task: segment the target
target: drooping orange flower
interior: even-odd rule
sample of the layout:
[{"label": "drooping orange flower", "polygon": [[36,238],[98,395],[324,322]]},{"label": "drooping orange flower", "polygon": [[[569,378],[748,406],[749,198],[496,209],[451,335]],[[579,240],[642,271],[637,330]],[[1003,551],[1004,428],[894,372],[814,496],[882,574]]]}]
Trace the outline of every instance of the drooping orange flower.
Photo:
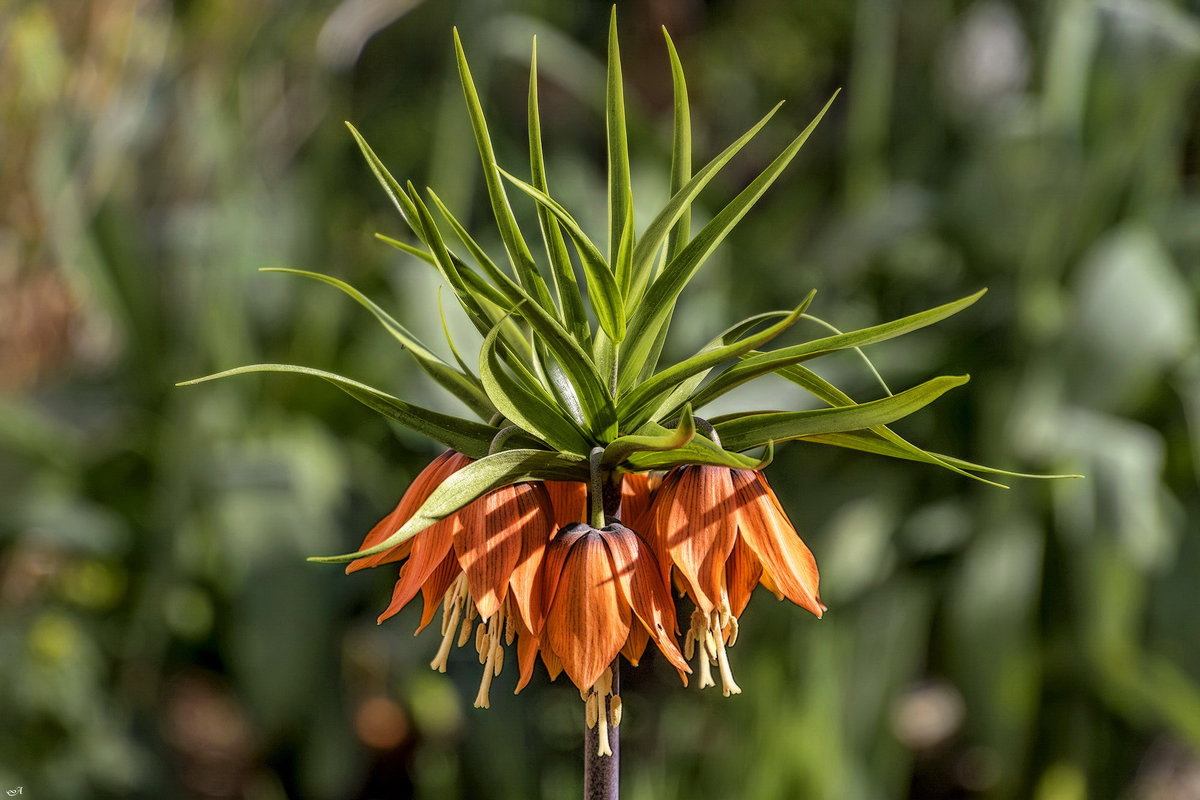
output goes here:
[{"label": "drooping orange flower", "polygon": [[[418,633],[432,621],[439,604],[444,607],[443,642],[431,666],[444,672],[451,644],[464,645],[477,618],[475,644],[485,668],[475,706],[488,707],[491,679],[500,673],[504,658],[503,647],[519,636],[518,651],[520,666],[519,692],[531,677],[537,650],[537,635],[544,617],[540,568],[547,541],[553,531],[554,511],[549,494],[542,483],[518,483],[491,491],[389,551],[352,562],[350,570],[407,557],[394,588],[391,604],[379,617],[379,623],[397,613],[421,592],[424,606]],[[471,460],[457,453],[445,453],[421,473],[396,509],[367,535],[363,550],[383,540],[406,522],[442,481]]]},{"label": "drooping orange flower", "polygon": [[695,604],[685,648],[689,659],[698,646],[701,688],[714,684],[709,665],[718,665],[725,695],[740,693],[729,666],[726,649],[737,640],[737,619],[746,607],[753,589],[760,583],[781,599],[785,597],[820,617],[825,609],[818,596],[819,575],[814,557],[801,540],[764,477],[759,472],[691,464],[671,471],[662,483],[654,502],[652,539],[660,558],[664,582],[674,566],[683,588]]},{"label": "drooping orange flower", "polygon": [[[640,531],[645,523],[653,494],[661,482],[660,474],[648,472],[626,472],[623,478],[621,488],[621,522],[636,531]],[[556,530],[574,523],[583,522],[587,515],[587,484],[580,482],[548,481],[544,483],[554,503]]]},{"label": "drooping orange flower", "polygon": [[547,546],[544,567],[544,588],[547,610],[541,636],[541,649],[553,676],[559,666],[582,691],[589,690],[618,654],[640,638],[639,628],[647,640],[653,640],[686,681],[685,674],[690,671],[675,640],[676,621],[674,605],[651,547],[635,532],[617,522],[598,530],[577,522],[560,530]]}]

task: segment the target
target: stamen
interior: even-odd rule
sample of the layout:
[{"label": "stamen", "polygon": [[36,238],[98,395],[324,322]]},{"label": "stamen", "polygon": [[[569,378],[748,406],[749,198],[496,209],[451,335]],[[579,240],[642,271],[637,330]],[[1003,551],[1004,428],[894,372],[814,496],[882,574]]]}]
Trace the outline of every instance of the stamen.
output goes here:
[{"label": "stamen", "polygon": [[[434,669],[445,674],[451,645],[466,601],[465,593],[465,574],[460,574],[455,580],[448,592],[444,601],[442,626],[443,638],[438,650],[430,665]],[[463,643],[461,635],[459,639],[459,647]],[[464,625],[470,624],[464,620]]]},{"label": "stamen", "polygon": [[715,643],[716,655],[722,680],[723,695],[727,697],[733,694],[741,694],[741,689],[734,680],[727,656],[723,630],[720,624],[720,612],[714,611],[712,617],[712,625],[710,629],[710,634]]},{"label": "stamen", "polygon": [[597,679],[591,688],[585,692],[580,690],[585,702],[585,717],[587,726],[590,730],[599,724],[597,756],[612,756],[608,734],[609,727],[617,727],[620,723],[622,706],[620,697],[612,694],[613,675],[611,669],[606,669]]},{"label": "stamen", "polygon": [[499,675],[502,669],[504,660],[503,642],[506,630],[512,627],[509,599],[505,600],[490,619],[479,624],[476,635],[476,644],[480,661],[484,666],[480,687],[474,705],[478,708],[490,708],[490,688],[493,678]]}]

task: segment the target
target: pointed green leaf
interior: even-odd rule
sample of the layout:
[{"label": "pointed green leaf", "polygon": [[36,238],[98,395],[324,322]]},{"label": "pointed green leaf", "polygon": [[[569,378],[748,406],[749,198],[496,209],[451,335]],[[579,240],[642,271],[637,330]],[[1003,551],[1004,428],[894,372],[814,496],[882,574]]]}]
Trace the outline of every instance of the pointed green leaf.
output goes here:
[{"label": "pointed green leaf", "polygon": [[621,356],[624,366],[620,391],[628,391],[649,354],[659,331],[681,292],[707,258],[751,207],[774,182],[803,146],[836,97],[836,93],[818,115],[784,150],[781,154],[699,232],[677,257],[672,259],[650,286],[643,301],[637,307],[631,318]]},{"label": "pointed green leaf", "polygon": [[345,123],[366,159],[371,170],[409,227],[420,237],[421,233],[416,224],[416,213],[403,188],[384,165],[357,129],[350,122]]},{"label": "pointed green leaf", "polygon": [[512,211],[502,182],[492,169],[496,160],[481,102],[474,84],[458,33],[456,28],[453,35],[458,69],[470,120],[481,160],[488,197],[507,253],[519,283],[544,310],[554,308],[548,289],[536,266],[531,253],[522,235]]},{"label": "pointed green leaf", "polygon": [[479,369],[488,396],[502,414],[511,422],[530,434],[546,442],[554,449],[584,454],[590,451],[592,444],[573,422],[562,414],[552,399],[537,385],[530,380],[522,381],[514,378],[501,364],[496,350],[500,345],[498,335],[501,328],[498,324],[488,335],[482,344]]},{"label": "pointed green leaf", "polygon": [[453,339],[445,313],[442,296],[442,287],[439,285],[437,293],[437,304],[440,321],[444,337],[451,352],[463,373],[471,374],[471,370],[462,356]]},{"label": "pointed green leaf", "polygon": [[800,437],[802,441],[819,443],[907,460],[951,467],[967,476],[1000,488],[1009,488],[1004,484],[984,479],[969,472],[973,471],[1012,478],[1035,479],[1071,479],[1084,477],[1077,474],[1033,474],[1010,471],[973,463],[965,460],[916,448],[917,452],[883,438],[869,430],[860,430]]},{"label": "pointed green leaf", "polygon": [[[673,261],[688,243],[690,229],[689,212],[692,202],[724,166],[729,163],[768,122],[784,103],[780,102],[745,133],[703,167],[694,177],[690,177],[690,165],[685,169],[682,165],[676,170],[677,159],[690,158],[690,137],[687,155],[673,153],[672,170],[672,197],[651,222],[637,242],[633,256],[634,285],[629,295],[627,304],[631,307],[637,303],[650,279],[652,262],[664,239],[668,239],[668,258]],[[676,188],[675,182],[686,181]],[[676,137],[683,135],[677,130]]]},{"label": "pointed green leaf", "polygon": [[[691,165],[692,161],[691,142],[690,107],[684,70],[673,42],[664,25],[663,30],[671,67],[673,87],[673,125],[670,191],[672,198],[678,196],[691,179]],[[690,217],[691,197],[680,203],[678,218],[671,229],[668,237],[667,258],[675,258],[686,245],[690,236]],[[646,260],[644,268],[635,257],[634,262],[635,270],[639,268],[647,275],[650,261]],[[640,297],[641,289],[630,293],[630,297]],[[657,248],[657,244],[652,241],[650,247]],[[649,228],[646,234],[652,234]]]},{"label": "pointed green leaf", "polygon": [[644,451],[632,454],[625,461],[627,468],[638,470],[666,470],[691,464],[729,467],[727,468],[757,470],[765,466],[764,459],[757,459],[724,449],[703,436],[695,436],[690,443],[674,450],[658,452]]},{"label": "pointed green leaf", "polygon": [[[660,404],[658,409],[651,415],[651,419],[661,419],[677,415],[681,406],[688,404],[688,400],[712,369],[704,369],[678,383]],[[753,315],[731,326],[705,345],[705,350],[730,344],[742,338],[745,334],[765,321],[783,319],[792,312],[786,311],[774,311]]]},{"label": "pointed green leaf", "polygon": [[[611,11],[608,41],[608,62],[605,113],[606,121],[608,169],[609,231],[609,258],[616,266],[616,279],[621,291],[623,300],[631,285],[630,260],[623,265],[618,257],[622,240],[633,217],[633,204],[625,113],[622,72],[617,30],[616,5]],[[628,233],[632,241],[632,229]]]},{"label": "pointed green leaf", "polygon": [[496,410],[488,399],[478,379],[468,370],[460,371],[450,366],[427,348],[412,334],[378,305],[352,286],[336,278],[318,273],[301,270],[278,268],[263,268],[263,272],[275,272],[296,275],[323,282],[340,290],[371,312],[396,340],[412,354],[421,368],[440,385],[463,402],[484,419],[490,418]]},{"label": "pointed green leaf", "polygon": [[624,306],[616,279],[610,266],[568,211],[550,196],[507,172],[497,166],[496,171],[535,200],[539,204],[555,216],[571,238],[579,254],[588,288],[588,296],[602,328],[614,341],[621,341],[625,334],[626,326]]},{"label": "pointed green leaf", "polygon": [[[544,206],[537,204],[537,213],[561,310],[560,316],[564,325],[580,344],[585,344],[590,337],[590,329],[572,264],[557,220]],[[538,87],[536,37],[534,39],[531,60],[528,99],[528,123],[532,184],[542,192],[549,194],[544,161],[538,105]]]},{"label": "pointed green leaf", "polygon": [[696,424],[689,408],[685,408],[679,417],[679,423],[675,429],[670,429],[653,422],[648,423],[640,428],[638,434],[623,436],[612,441],[606,446],[601,459],[601,466],[606,469],[612,469],[635,453],[677,450],[689,444],[696,434]]},{"label": "pointed green leaf", "polygon": [[769,352],[752,354],[722,373],[691,398],[695,407],[699,408],[735,387],[760,376],[778,371],[782,368],[821,356],[839,350],[868,345],[896,337],[929,325],[946,318],[971,305],[985,293],[986,289],[955,301],[883,324],[847,333],[823,338]]},{"label": "pointed green leaf", "polygon": [[586,459],[568,454],[528,449],[512,449],[487,456],[467,465],[445,479],[406,523],[377,545],[354,553],[324,557],[310,557],[309,561],[324,563],[343,563],[389,550],[464,507],[474,500],[498,488],[526,481],[587,481],[589,464]]},{"label": "pointed green leaf", "polygon": [[893,422],[922,408],[949,390],[967,382],[968,376],[941,376],[890,397],[852,406],[793,412],[767,412],[749,415],[721,422],[715,426],[724,447],[733,451],[741,451],[763,445],[770,441],[779,442],[807,436],[868,428]]},{"label": "pointed green leaf", "polygon": [[332,384],[368,407],[389,418],[448,447],[472,457],[479,457],[486,454],[491,440],[499,430],[495,427],[447,415],[404,402],[375,388],[329,372],[300,366],[283,364],[257,364],[240,367],[176,384],[182,387],[236,375],[258,372],[296,373],[320,378]]},{"label": "pointed green leaf", "polygon": [[[533,301],[519,285],[499,270],[481,250],[475,255],[506,299],[514,313],[522,316],[544,341],[571,381],[583,409],[592,433],[597,439],[604,440],[615,437],[616,417],[611,395],[588,355],[555,317]],[[463,227],[431,190],[430,197],[447,221],[473,252],[477,248]]]},{"label": "pointed green leaf", "polygon": [[393,247],[417,258],[432,266],[437,266],[436,261],[433,255],[424,250],[380,233],[375,233],[375,238]]},{"label": "pointed green leaf", "polygon": [[618,418],[621,424],[630,427],[637,427],[657,409],[660,402],[681,382],[692,376],[710,369],[716,365],[749,351],[774,338],[793,325],[812,301],[816,293],[813,289],[799,306],[780,321],[761,332],[722,346],[707,349],[658,373],[648,380],[640,384],[618,401]]}]

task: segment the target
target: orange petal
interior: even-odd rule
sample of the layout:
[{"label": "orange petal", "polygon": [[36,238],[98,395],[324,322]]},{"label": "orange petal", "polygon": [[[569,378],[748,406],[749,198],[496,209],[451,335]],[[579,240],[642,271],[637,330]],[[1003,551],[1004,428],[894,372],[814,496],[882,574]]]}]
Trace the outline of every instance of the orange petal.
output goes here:
[{"label": "orange petal", "polygon": [[546,546],[555,529],[552,525],[553,513],[552,501],[546,486],[541,483],[521,484],[528,488],[528,494],[538,510],[531,521],[523,526],[521,533],[521,551],[517,564],[511,572],[510,585],[519,613],[526,628],[531,631],[540,630],[544,621],[545,607],[542,573],[542,567]]},{"label": "orange petal", "polygon": [[[560,578],[572,545],[581,537],[593,529],[582,523],[572,523],[557,531],[551,539],[544,551],[542,574],[542,618],[544,626],[545,611],[552,605],[559,584]],[[542,627],[533,629],[536,634],[543,635]]]},{"label": "orange petal", "polygon": [[725,567],[726,583],[730,612],[735,617],[739,617],[746,608],[753,590],[758,584],[763,575],[763,568],[758,558],[745,542],[739,535]]},{"label": "orange petal", "polygon": [[563,670],[563,665],[560,659],[553,652],[549,647],[547,642],[543,640],[540,647],[541,657],[543,662],[547,669],[548,674],[551,681],[556,680]]},{"label": "orange petal", "polygon": [[557,481],[545,481],[544,485],[548,491],[554,507],[554,526],[556,530],[572,523],[582,522],[586,517],[586,501],[587,489],[586,484],[579,482]]},{"label": "orange petal", "polygon": [[521,557],[523,532],[528,525],[548,533],[550,529],[547,507],[536,499],[540,497],[530,484],[515,484],[492,491],[471,503],[463,513],[463,526],[454,539],[454,550],[467,577],[471,593],[482,619],[487,620],[498,610],[507,592],[509,581]]},{"label": "orange petal", "polygon": [[458,513],[442,520],[413,537],[412,553],[400,572],[400,576],[394,588],[392,601],[388,607],[377,619],[380,623],[397,613],[401,609],[419,592],[426,581],[441,564],[451,549],[457,530],[461,528]]},{"label": "orange petal", "polygon": [[648,529],[651,522],[649,512],[652,498],[651,487],[651,473],[647,472],[637,473],[631,472],[625,474],[622,483],[622,492],[621,517],[622,523],[645,537],[649,533]]},{"label": "orange petal", "polygon": [[419,625],[414,634],[421,632],[434,618],[450,585],[461,572],[458,562],[451,553],[447,553],[442,561],[421,586],[423,605],[422,617]]},{"label": "orange petal", "polygon": [[[544,636],[562,662],[563,668],[576,686],[582,690],[590,688],[615,658],[628,639],[631,625],[630,609],[621,596],[618,580],[614,577],[607,547],[599,533],[593,530],[578,537],[570,547],[545,623]],[[555,538],[548,549],[555,548]]]},{"label": "orange petal", "polygon": [[617,577],[622,594],[622,600],[626,602],[661,650],[677,669],[686,672],[690,670],[675,640],[676,622],[674,603],[666,586],[661,579],[661,573],[650,549],[635,532],[615,523],[599,532],[608,548],[612,564],[611,569]]},{"label": "orange petal", "polygon": [[675,483],[668,508],[659,507],[656,519],[660,541],[664,542],[672,561],[686,579],[697,605],[706,615],[714,609],[724,583],[724,566],[735,541],[736,531],[734,492],[728,467],[687,466],[675,470],[665,483]]},{"label": "orange petal", "polygon": [[645,627],[640,625],[631,625],[630,634],[625,646],[622,648],[621,653],[630,664],[634,666],[638,666],[640,660],[649,641],[649,635]]},{"label": "orange petal", "polygon": [[769,574],[772,583],[788,599],[820,617],[824,608],[817,597],[819,574],[814,557],[798,536],[774,494],[761,476],[754,471],[732,470],[733,482],[739,498],[738,523],[741,536],[763,565],[764,577]]},{"label": "orange petal", "polygon": [[518,666],[519,664],[519,679],[513,694],[519,693],[530,681],[536,664],[539,645],[538,637],[528,630],[519,615],[513,618],[513,623],[516,627]]},{"label": "orange petal", "polygon": [[[473,461],[469,457],[448,449],[439,455],[415,478],[394,510],[370,530],[359,549],[365,550],[383,541],[394,533],[412,517],[438,486],[448,477]],[[400,560],[409,555],[412,547],[411,540],[407,540],[398,546],[374,555],[354,560],[346,568],[346,573]]]}]

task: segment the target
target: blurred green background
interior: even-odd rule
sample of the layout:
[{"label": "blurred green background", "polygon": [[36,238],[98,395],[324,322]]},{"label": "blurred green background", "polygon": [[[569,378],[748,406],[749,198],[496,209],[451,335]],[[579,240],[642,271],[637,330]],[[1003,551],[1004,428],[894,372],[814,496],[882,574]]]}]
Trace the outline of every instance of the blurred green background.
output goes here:
[{"label": "blurred green background", "polygon": [[[530,36],[537,33],[550,183],[593,231],[603,224],[602,58],[609,4],[539,0],[267,0],[5,0],[0,12],[0,787],[33,798],[558,798],[579,796],[581,704],[573,688],[544,678],[514,699],[511,668],[499,681],[490,712],[472,710],[478,665],[458,650],[446,676],[428,670],[437,635],[413,639],[414,609],[377,628],[395,571],[344,574],[302,559],[354,547],[436,450],[327,386],[288,376],[254,377],[177,390],[176,381],[252,361],[288,361],[335,370],[429,405],[455,409],[360,308],[325,286],[255,271],[264,265],[324,270],[360,286],[431,342],[439,341],[433,271],[371,238],[403,231],[340,121],[353,120],[397,176],[432,186],[498,250],[480,194],[480,172],[451,59],[450,26],[458,25],[490,113],[500,161],[524,174],[524,97]],[[1200,798],[1200,348],[1200,19],[1191,5],[1160,0],[806,0],[648,0],[619,5],[639,213],[666,196],[671,86],[659,25],[670,28],[689,73],[698,163],[706,160],[781,98],[788,102],[776,120],[701,198],[700,219],[737,191],[840,85],[845,90],[798,160],[720,250],[683,303],[671,348],[684,354],[735,319],[821,291],[812,310],[842,327],[865,326],[990,287],[982,302],[943,324],[870,351],[893,386],[906,387],[935,374],[972,372],[973,381],[898,428],[923,446],[1012,469],[1086,473],[1087,481],[1019,481],[1007,492],[918,465],[799,443],[782,448],[768,475],[822,564],[823,622],[764,594],[753,600],[732,658],[743,696],[684,690],[658,660],[626,673],[623,784],[625,798],[1138,798]],[[879,393],[859,361],[820,363],[823,374],[864,400]],[[806,401],[780,382],[747,402],[800,408]]]}]

